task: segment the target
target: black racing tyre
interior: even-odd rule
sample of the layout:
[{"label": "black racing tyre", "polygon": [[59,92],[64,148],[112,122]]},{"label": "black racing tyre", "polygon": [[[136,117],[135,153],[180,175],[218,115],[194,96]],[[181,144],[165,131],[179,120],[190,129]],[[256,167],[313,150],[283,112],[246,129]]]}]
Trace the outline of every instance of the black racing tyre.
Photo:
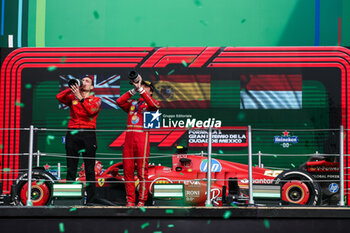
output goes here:
[{"label": "black racing tyre", "polygon": [[290,204],[314,206],[321,204],[321,190],[319,185],[313,178],[309,173],[303,171],[297,170],[289,170],[285,171],[275,178],[275,184],[281,184],[281,189],[282,201],[286,204]]},{"label": "black racing tyre", "polygon": [[[49,205],[52,200],[53,189],[53,185],[57,180],[53,175],[49,173],[44,170],[38,169],[33,169],[32,174],[32,181],[31,198],[33,206],[40,206]],[[16,205],[26,205],[27,200],[28,178],[28,173],[26,172],[17,178],[15,185],[15,189],[14,200]]]}]

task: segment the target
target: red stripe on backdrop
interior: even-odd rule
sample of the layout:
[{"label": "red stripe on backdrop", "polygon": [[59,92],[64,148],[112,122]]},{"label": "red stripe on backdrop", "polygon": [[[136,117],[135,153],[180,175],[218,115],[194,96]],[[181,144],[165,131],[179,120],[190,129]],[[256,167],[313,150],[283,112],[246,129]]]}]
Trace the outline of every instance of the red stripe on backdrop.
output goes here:
[{"label": "red stripe on backdrop", "polygon": [[302,91],[302,76],[298,74],[294,75],[286,75],[274,74],[272,75],[241,75],[240,80],[241,78],[241,85],[243,84],[247,90],[256,91]]},{"label": "red stripe on backdrop", "polygon": [[203,83],[210,83],[211,77],[210,75],[159,75],[159,79],[153,76],[151,77],[152,81],[165,81],[181,83],[197,83],[195,82]]}]

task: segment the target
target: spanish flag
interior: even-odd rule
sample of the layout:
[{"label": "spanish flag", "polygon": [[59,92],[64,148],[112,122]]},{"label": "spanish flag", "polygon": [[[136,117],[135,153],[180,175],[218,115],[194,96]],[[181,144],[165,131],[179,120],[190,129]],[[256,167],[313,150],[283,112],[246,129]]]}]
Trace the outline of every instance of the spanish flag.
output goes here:
[{"label": "spanish flag", "polygon": [[167,109],[186,108],[194,108],[192,109],[201,108],[210,108],[210,75],[159,75],[159,80],[154,79],[153,83],[155,87],[155,92],[153,95],[154,99],[160,102],[161,108]]}]

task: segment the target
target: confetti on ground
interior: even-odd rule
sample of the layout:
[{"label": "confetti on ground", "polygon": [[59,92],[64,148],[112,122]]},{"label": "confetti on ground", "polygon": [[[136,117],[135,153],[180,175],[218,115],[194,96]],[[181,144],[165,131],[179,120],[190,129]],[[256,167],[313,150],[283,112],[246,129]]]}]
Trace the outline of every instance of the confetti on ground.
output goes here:
[{"label": "confetti on ground", "polygon": [[292,162],[291,165],[294,169],[295,167],[295,166]]},{"label": "confetti on ground", "polygon": [[61,59],[61,63],[64,63],[66,61],[66,57],[62,57]]},{"label": "confetti on ground", "polygon": [[242,19],[241,22],[241,23],[245,23],[246,21],[246,19]]},{"label": "confetti on ground", "polygon": [[10,172],[12,170],[9,168],[4,168],[3,171],[6,172]]},{"label": "confetti on ground", "polygon": [[225,153],[221,150],[217,151],[220,153],[218,154],[222,154]]},{"label": "confetti on ground", "polygon": [[100,16],[99,15],[98,11],[95,10],[93,13],[93,14],[95,18],[95,19],[99,19]]},{"label": "confetti on ground", "polygon": [[51,144],[51,140],[54,140],[55,138],[56,137],[52,135],[48,135],[46,139],[47,144],[50,145]]},{"label": "confetti on ground", "polygon": [[201,2],[199,0],[195,0],[194,2],[196,6],[200,7],[201,6]]},{"label": "confetti on ground", "polygon": [[62,123],[62,127],[63,126],[67,125],[68,121],[66,120],[65,119]]},{"label": "confetti on ground", "polygon": [[70,210],[68,211],[72,212],[77,210],[77,208],[70,208]]},{"label": "confetti on ground", "polygon": [[206,21],[202,20],[200,20],[200,23],[205,26],[207,26],[208,25]]},{"label": "confetti on ground", "polygon": [[25,88],[28,89],[32,88],[32,85],[29,83],[25,85]]},{"label": "confetti on ground", "polygon": [[174,69],[172,70],[167,74],[170,75],[176,71]]},{"label": "confetti on ground", "polygon": [[265,228],[270,228],[270,224],[268,219],[265,219],[264,222]]},{"label": "confetti on ground", "polygon": [[168,227],[170,228],[174,227],[174,224],[169,224]]},{"label": "confetti on ground", "polygon": [[141,225],[141,229],[143,229],[149,226],[149,223],[147,223],[149,222],[145,223]]},{"label": "confetti on ground", "polygon": [[166,209],[165,213],[168,214],[173,214],[174,212],[174,210],[170,209]]},{"label": "confetti on ground", "polygon": [[187,61],[182,60],[182,64],[186,67],[189,65],[185,62]]},{"label": "confetti on ground", "polygon": [[78,133],[79,131],[78,130],[74,130],[69,133],[72,135],[74,135]]},{"label": "confetti on ground", "polygon": [[228,219],[231,215],[231,211],[226,211],[223,216],[224,219]]},{"label": "confetti on ground", "polygon": [[83,153],[87,151],[84,149],[82,149],[78,151],[79,155],[81,153]]},{"label": "confetti on ground", "polygon": [[48,71],[53,71],[57,69],[57,67],[55,66],[50,66],[49,68],[48,66]]},{"label": "confetti on ground", "polygon": [[115,162],[113,161],[114,160],[110,161],[109,165],[111,165]]},{"label": "confetti on ground", "polygon": [[24,104],[20,102],[17,102],[16,100],[15,105],[16,106],[24,107]]},{"label": "confetti on ground", "polygon": [[142,207],[140,207],[140,209],[142,212],[146,212],[146,208]]},{"label": "confetti on ground", "polygon": [[128,233],[128,230],[126,229],[125,228],[124,233]]},{"label": "confetti on ground", "polygon": [[59,228],[60,232],[65,232],[64,225],[65,224],[61,222],[60,224],[59,222]]},{"label": "confetti on ground", "polygon": [[184,175],[181,171],[180,174],[181,175],[183,176]]},{"label": "confetti on ground", "polygon": [[207,224],[210,224],[211,222],[211,220],[209,220],[208,219]]}]

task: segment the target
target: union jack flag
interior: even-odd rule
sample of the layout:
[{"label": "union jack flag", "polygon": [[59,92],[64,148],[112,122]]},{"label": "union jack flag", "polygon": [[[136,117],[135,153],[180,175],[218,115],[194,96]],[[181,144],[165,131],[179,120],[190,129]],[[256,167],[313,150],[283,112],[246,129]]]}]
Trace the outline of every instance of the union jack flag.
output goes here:
[{"label": "union jack flag", "polygon": [[[113,75],[107,78],[104,78],[103,76],[91,75],[94,76],[94,88],[92,91],[96,97],[100,97],[102,101],[102,103],[101,107],[104,108],[112,108],[116,109],[120,108],[116,105],[116,101],[120,96],[120,75]],[[76,77],[72,75],[61,75],[59,76],[60,80],[60,89],[63,90],[67,88],[68,86],[68,81],[71,79],[79,79],[82,77]],[[59,104],[59,108],[68,108],[68,107],[62,104]]]}]

